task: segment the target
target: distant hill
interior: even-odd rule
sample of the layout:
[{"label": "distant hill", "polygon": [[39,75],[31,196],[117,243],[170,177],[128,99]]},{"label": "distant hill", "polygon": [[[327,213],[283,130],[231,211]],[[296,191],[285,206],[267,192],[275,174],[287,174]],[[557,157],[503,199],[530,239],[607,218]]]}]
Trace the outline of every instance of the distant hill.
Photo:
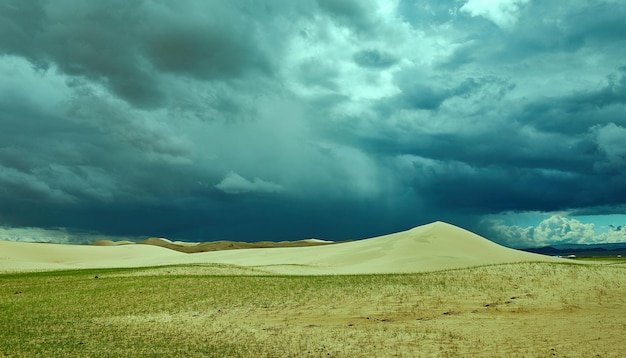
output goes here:
[{"label": "distant hill", "polygon": [[578,257],[614,257],[618,255],[626,256],[626,243],[610,243],[606,244],[593,244],[589,245],[585,244],[563,244],[540,247],[532,248],[525,248],[520,250],[535,253],[554,256],[562,256],[575,255]]}]

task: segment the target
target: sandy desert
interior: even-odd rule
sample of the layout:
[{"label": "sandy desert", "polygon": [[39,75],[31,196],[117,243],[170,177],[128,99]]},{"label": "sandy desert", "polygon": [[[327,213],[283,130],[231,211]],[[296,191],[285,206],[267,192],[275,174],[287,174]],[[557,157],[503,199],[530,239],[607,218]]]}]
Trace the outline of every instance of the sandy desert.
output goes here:
[{"label": "sandy desert", "polygon": [[626,261],[585,262],[554,258],[506,248],[463,229],[440,221],[398,233],[346,243],[314,242],[314,246],[249,248],[211,251],[201,245],[156,239],[141,244],[112,242],[95,245],[70,245],[0,241],[0,305],[4,316],[0,324],[0,356],[14,357],[49,356],[191,356],[264,357],[449,356],[622,356],[626,350],[623,334],[626,329]]}]

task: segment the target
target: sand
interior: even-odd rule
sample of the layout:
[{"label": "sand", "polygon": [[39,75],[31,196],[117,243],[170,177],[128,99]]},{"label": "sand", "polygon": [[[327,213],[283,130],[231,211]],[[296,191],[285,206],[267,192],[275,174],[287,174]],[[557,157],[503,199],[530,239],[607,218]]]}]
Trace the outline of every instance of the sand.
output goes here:
[{"label": "sand", "polygon": [[317,275],[322,274],[363,274],[423,272],[504,263],[540,261],[559,261],[559,259],[506,248],[468,231],[443,222],[436,222],[398,233],[350,242],[308,247],[262,248],[204,252],[189,254],[179,252],[157,245],[165,241],[161,239],[151,240],[156,244],[135,245],[102,245],[98,246],[16,242],[0,241],[0,271],[16,271],[91,268],[109,268],[214,263],[250,267],[273,273]]},{"label": "sand", "polygon": [[0,271],[21,271],[87,268],[124,267],[136,267],[160,265],[169,262],[183,262],[186,254],[154,246],[142,245],[121,245],[99,246],[20,242],[0,241]]}]

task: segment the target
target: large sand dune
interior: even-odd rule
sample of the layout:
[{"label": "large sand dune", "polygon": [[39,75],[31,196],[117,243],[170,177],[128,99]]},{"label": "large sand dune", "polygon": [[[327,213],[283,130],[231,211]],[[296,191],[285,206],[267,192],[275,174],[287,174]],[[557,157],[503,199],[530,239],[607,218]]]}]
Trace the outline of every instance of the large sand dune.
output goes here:
[{"label": "large sand dune", "polygon": [[0,271],[48,270],[53,269],[153,266],[158,265],[216,263],[253,267],[266,271],[283,274],[340,274],[421,272],[493,264],[529,261],[558,261],[553,258],[506,248],[468,231],[442,222],[436,222],[402,232],[358,241],[329,245],[308,247],[262,248],[206,252],[188,254],[153,245],[128,245],[96,246],[9,242],[0,240]]}]

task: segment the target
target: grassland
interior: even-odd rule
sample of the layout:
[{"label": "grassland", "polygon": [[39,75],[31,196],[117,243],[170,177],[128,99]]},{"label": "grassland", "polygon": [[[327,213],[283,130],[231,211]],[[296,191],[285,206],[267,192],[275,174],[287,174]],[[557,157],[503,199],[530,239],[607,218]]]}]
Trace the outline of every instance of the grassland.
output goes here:
[{"label": "grassland", "polygon": [[416,274],[328,276],[269,276],[253,270],[224,265],[206,265],[0,274],[0,357],[328,357],[502,356],[513,357],[584,356],[618,357],[626,351],[626,264],[617,261],[607,265],[520,263]]}]

